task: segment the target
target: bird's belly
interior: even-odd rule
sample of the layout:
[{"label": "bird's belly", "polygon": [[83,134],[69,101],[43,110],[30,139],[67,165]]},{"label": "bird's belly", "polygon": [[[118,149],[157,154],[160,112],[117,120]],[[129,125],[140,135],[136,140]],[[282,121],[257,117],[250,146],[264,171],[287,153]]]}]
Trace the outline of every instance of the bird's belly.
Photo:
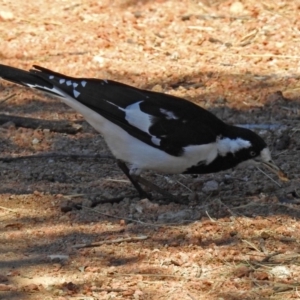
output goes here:
[{"label": "bird's belly", "polygon": [[217,155],[217,151],[213,144],[194,146],[187,146],[184,150],[182,155],[176,156],[171,155],[162,150],[151,146],[141,141],[127,133],[126,131],[108,120],[104,119],[103,125],[101,130],[99,130],[102,134],[108,146],[111,150],[115,157],[123,161],[131,164],[133,168],[144,170],[150,170],[161,173],[172,174],[184,173],[187,169],[200,163],[210,163]]}]

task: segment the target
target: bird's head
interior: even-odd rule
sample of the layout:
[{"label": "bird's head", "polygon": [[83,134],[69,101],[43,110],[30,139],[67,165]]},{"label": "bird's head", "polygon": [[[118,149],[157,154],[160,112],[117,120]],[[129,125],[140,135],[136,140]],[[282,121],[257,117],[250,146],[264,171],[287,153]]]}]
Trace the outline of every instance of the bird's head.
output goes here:
[{"label": "bird's head", "polygon": [[236,128],[235,135],[238,131],[240,138],[243,143],[238,150],[234,154],[234,158],[239,161],[238,166],[253,166],[257,167],[264,166],[277,175],[282,181],[287,181],[288,179],[284,172],[276,165],[272,159],[270,151],[265,142],[260,136],[253,132],[247,129],[234,127]]}]

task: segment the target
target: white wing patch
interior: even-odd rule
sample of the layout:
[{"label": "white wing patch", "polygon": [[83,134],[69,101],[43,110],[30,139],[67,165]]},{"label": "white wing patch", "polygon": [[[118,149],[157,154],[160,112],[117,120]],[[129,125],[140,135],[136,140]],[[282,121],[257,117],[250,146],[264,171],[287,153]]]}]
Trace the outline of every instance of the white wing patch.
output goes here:
[{"label": "white wing patch", "polygon": [[158,146],[160,145],[161,139],[160,139],[153,135],[149,132],[149,129],[152,125],[153,124],[151,120],[152,116],[148,114],[141,111],[140,107],[140,103],[144,102],[142,101],[136,102],[130,105],[129,105],[124,109],[109,101],[106,101],[109,103],[117,107],[125,113],[125,118],[128,123],[133,126],[150,135],[152,143]]},{"label": "white wing patch", "polygon": [[140,101],[127,106],[124,110],[125,114],[126,114],[125,118],[128,122],[130,124],[145,132],[149,133],[149,128],[150,128],[152,124],[151,120],[151,116],[141,111],[140,106],[141,101]]},{"label": "white wing patch", "polygon": [[245,149],[251,147],[251,143],[249,141],[241,139],[241,138],[234,139],[226,138],[218,138],[216,143],[217,145],[218,152],[221,156],[225,156],[229,153],[231,153],[233,154],[240,150]]},{"label": "white wing patch", "polygon": [[160,111],[161,113],[165,115],[167,120],[173,120],[171,119],[177,120],[178,118],[174,113],[174,112],[166,110],[166,109],[161,108]]}]

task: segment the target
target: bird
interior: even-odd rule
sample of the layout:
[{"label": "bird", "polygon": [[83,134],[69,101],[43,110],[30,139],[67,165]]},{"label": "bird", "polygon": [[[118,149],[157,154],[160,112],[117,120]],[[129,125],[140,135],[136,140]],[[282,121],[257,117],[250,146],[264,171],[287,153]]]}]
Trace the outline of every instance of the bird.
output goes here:
[{"label": "bird", "polygon": [[79,78],[64,75],[43,67],[35,65],[28,71],[5,65],[0,64],[0,78],[7,81],[42,91],[53,95],[82,115],[87,122],[102,135],[112,153],[115,157],[118,165],[139,193],[140,198],[150,197],[141,185],[149,186],[161,194],[171,196],[168,192],[149,182],[139,175],[144,171],[148,170],[164,174],[203,174],[214,173],[234,168],[238,166],[258,166],[263,165],[275,173],[283,180],[288,178],[274,162],[266,142],[254,132],[248,129],[231,125],[224,122],[207,110],[188,100],[168,94],[140,89],[126,84],[111,80],[92,78]]}]

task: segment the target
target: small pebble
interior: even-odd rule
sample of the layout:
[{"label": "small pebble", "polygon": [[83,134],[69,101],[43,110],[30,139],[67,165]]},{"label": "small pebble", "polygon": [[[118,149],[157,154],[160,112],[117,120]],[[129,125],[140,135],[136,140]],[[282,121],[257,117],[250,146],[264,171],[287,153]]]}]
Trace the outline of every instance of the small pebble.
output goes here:
[{"label": "small pebble", "polygon": [[9,21],[14,19],[14,16],[12,12],[8,11],[0,11],[0,20],[5,21]]},{"label": "small pebble", "polygon": [[202,190],[203,192],[208,193],[218,190],[219,186],[218,182],[214,180],[210,180],[210,181],[205,182],[203,187]]},{"label": "small pebble", "polygon": [[287,278],[291,276],[291,272],[290,271],[287,267],[283,266],[277,266],[273,267],[270,271],[270,273],[272,273],[275,277],[280,278]]},{"label": "small pebble", "polygon": [[240,14],[244,12],[244,6],[241,2],[237,1],[235,2],[233,2],[230,7],[230,13],[235,14]]},{"label": "small pebble", "polygon": [[41,141],[39,139],[35,138],[32,140],[32,144],[35,145],[39,143]]}]

